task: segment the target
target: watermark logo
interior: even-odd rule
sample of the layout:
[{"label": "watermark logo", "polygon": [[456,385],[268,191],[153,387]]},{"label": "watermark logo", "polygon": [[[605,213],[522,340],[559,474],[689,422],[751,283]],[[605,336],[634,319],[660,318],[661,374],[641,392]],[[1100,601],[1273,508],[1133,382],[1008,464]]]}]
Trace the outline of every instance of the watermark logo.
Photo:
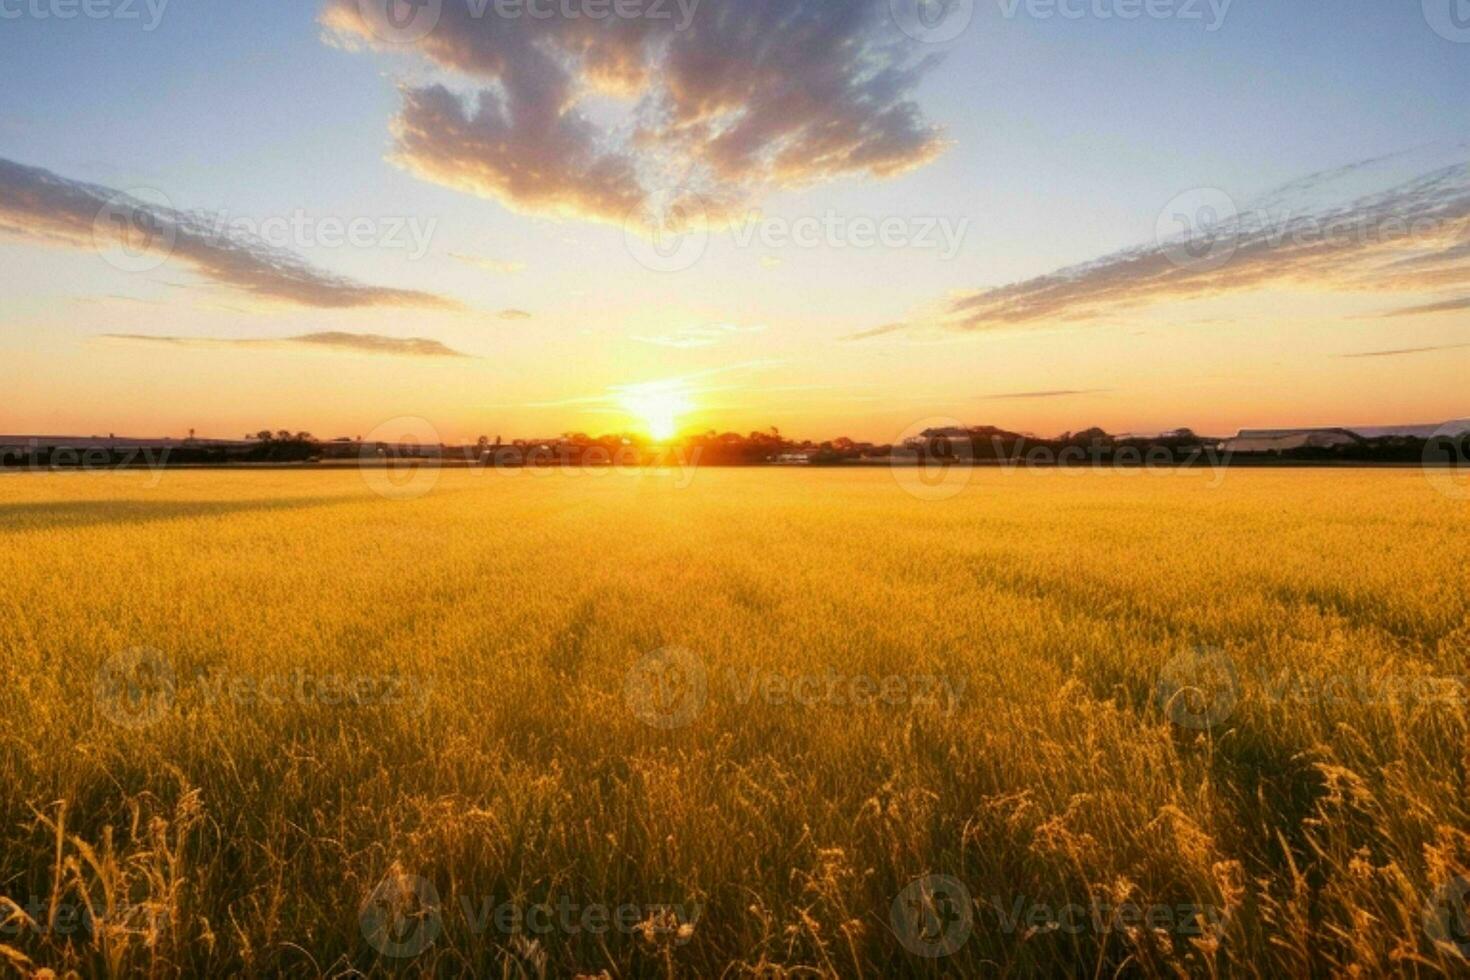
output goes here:
[{"label": "watermark logo", "polygon": [[1442,495],[1457,500],[1470,500],[1470,418],[1443,423],[1427,440],[1424,447],[1422,472],[1430,484]]},{"label": "watermark logo", "polygon": [[1422,0],[1423,12],[1426,22],[1439,36],[1456,43],[1470,43],[1470,0]]},{"label": "watermark logo", "polygon": [[1470,958],[1470,878],[1459,876],[1435,890],[1423,913],[1423,926],[1428,937],[1438,946],[1448,947],[1458,952],[1461,957]]},{"label": "watermark logo", "polygon": [[153,648],[137,647],[115,653],[106,659],[94,675],[94,703],[105,718],[119,727],[130,729],[142,729],[157,723],[171,711],[177,695],[177,681],[173,665],[165,655]]},{"label": "watermark logo", "polygon": [[975,0],[889,0],[890,13],[900,30],[909,37],[922,43],[938,44],[955,40],[968,28],[973,19],[975,11]]},{"label": "watermark logo", "polygon": [[142,26],[143,32],[153,32],[160,24],[170,0],[0,0],[0,21],[21,19],[70,21],[82,17],[92,20],[143,21],[146,13],[147,21]]},{"label": "watermark logo", "polygon": [[931,417],[912,424],[896,440],[890,470],[900,487],[918,499],[933,501],[949,499],[961,494],[972,482],[974,475],[975,452],[973,438],[964,424],[953,418]]},{"label": "watermark logo", "polygon": [[1049,20],[1056,18],[1073,21],[1088,19],[1130,21],[1145,19],[1157,21],[1170,20],[1201,23],[1207,33],[1218,32],[1223,26],[1234,0],[998,0],[1004,19],[1013,20],[1022,12],[1032,19]]},{"label": "watermark logo", "polygon": [[652,727],[664,730],[681,728],[691,724],[704,708],[708,695],[708,678],[705,664],[697,654],[683,648],[662,648],[643,657],[626,673],[624,687],[624,702],[639,720]]},{"label": "watermark logo", "polygon": [[386,499],[400,501],[420,499],[434,490],[442,474],[442,459],[425,453],[438,453],[442,444],[439,432],[431,423],[420,417],[405,416],[389,420],[375,427],[364,440],[359,449],[359,471],[364,481],[373,492]]},{"label": "watermark logo", "polygon": [[900,216],[896,215],[876,216],[843,214],[829,208],[820,215],[807,215],[794,218],[767,216],[756,210],[748,211],[740,222],[731,226],[731,243],[742,249],[757,245],[768,251],[776,251],[789,247],[799,248],[916,250],[935,253],[944,261],[952,260],[962,248],[970,226],[970,219],[933,215]]},{"label": "watermark logo", "polygon": [[1210,271],[1224,266],[1233,258],[1239,245],[1238,224],[1239,211],[1230,195],[1217,188],[1198,188],[1181,193],[1171,200],[1159,214],[1156,224],[1156,241],[1169,261],[1180,268],[1196,271]]},{"label": "watermark logo", "polygon": [[93,246],[108,264],[126,273],[143,273],[155,270],[165,264],[172,255],[177,242],[178,226],[166,216],[173,213],[172,203],[162,192],[151,188],[138,188],[127,192],[118,192],[109,197],[95,217],[92,232]]},{"label": "watermark logo", "polygon": [[442,16],[443,0],[358,0],[359,9],[364,22],[375,37],[388,44],[407,45],[420,41],[434,30]]},{"label": "watermark logo", "polygon": [[708,209],[700,196],[685,190],[654,192],[626,215],[624,223],[624,246],[638,263],[655,272],[679,272],[691,268],[699,262],[707,250],[710,236]]},{"label": "watermark logo", "polygon": [[1206,647],[1197,647],[1176,655],[1162,670],[1157,684],[1156,699],[1159,706],[1173,724],[1189,730],[1206,731],[1226,721],[1234,711],[1241,697],[1241,683],[1232,659],[1222,650]]},{"label": "watermark logo", "polygon": [[953,954],[967,942],[974,927],[974,908],[970,893],[964,883],[949,875],[929,875],[912,880],[895,898],[890,909],[890,926],[902,945],[916,955],[928,958],[939,958]]},{"label": "watermark logo", "polygon": [[432,882],[420,876],[394,872],[384,878],[365,900],[359,912],[359,922],[362,934],[369,944],[383,956],[396,959],[406,959],[416,957],[430,947],[443,929],[443,915],[439,894]]}]

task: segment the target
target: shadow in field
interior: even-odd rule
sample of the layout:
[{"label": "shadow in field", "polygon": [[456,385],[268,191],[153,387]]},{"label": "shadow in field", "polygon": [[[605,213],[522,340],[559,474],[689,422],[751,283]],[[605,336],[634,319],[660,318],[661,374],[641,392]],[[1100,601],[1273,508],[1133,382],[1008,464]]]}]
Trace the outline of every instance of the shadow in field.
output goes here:
[{"label": "shadow in field", "polygon": [[200,501],[106,500],[46,502],[0,504],[0,533],[120,524],[135,524],[201,517],[222,517],[246,513],[296,510],[347,502],[353,498],[318,496],[276,500]]}]

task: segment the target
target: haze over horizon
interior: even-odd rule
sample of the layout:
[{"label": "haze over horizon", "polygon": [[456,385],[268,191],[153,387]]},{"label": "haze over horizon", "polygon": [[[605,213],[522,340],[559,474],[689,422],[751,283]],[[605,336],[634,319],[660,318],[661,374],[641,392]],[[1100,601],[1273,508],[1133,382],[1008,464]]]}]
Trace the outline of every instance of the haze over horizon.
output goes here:
[{"label": "haze over horizon", "polygon": [[1421,4],[1345,3],[1332,11],[1248,2],[1158,5],[1170,16],[1069,15],[1036,3],[957,4],[940,22],[917,20],[907,0],[663,3],[660,17],[507,17],[453,0],[406,33],[377,18],[372,0],[330,0],[269,12],[162,3],[127,17],[5,15],[0,31],[0,266],[7,386],[0,432],[235,436],[268,425],[308,429],[322,437],[365,435],[398,416],[424,417],[449,441],[668,427],[892,441],[915,427],[950,419],[1048,435],[1097,425],[1115,433],[1328,425],[1425,425],[1470,415],[1462,384],[1470,354],[1470,145],[1462,98],[1470,88],[1470,43]]}]

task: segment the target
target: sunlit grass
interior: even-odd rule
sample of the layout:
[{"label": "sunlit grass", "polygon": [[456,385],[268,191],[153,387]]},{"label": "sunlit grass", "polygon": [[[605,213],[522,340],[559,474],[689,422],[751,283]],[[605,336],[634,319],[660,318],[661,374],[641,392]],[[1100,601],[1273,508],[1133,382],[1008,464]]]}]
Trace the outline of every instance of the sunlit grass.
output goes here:
[{"label": "sunlit grass", "polygon": [[[701,470],[689,485],[665,475],[446,472],[421,500],[382,500],[354,472],[244,473],[70,474],[0,477],[0,893],[21,906],[0,937],[17,970],[76,968],[82,975],[393,972],[684,975],[787,971],[848,976],[1054,973],[1112,975],[1456,974],[1466,961],[1425,927],[1436,891],[1470,870],[1466,703],[1404,682],[1470,676],[1470,574],[1463,556],[1467,510],[1412,471],[1232,472],[1225,476],[982,472],[953,500],[918,500],[884,471]],[[973,932],[950,956],[920,957],[895,934],[894,898],[924,875],[951,875],[971,892]],[[363,911],[404,875],[431,882],[440,902],[432,944],[400,959],[384,955]],[[1177,725],[1160,683],[1197,650],[1226,659],[1239,675],[1239,694],[1214,726]],[[465,912],[509,903],[635,908],[639,928],[532,932],[520,939]],[[706,672],[704,695],[665,725],[650,724],[629,692],[651,653],[682,650]],[[1051,911],[1095,902],[1217,911],[1212,929],[1058,928]],[[139,649],[172,674],[172,685],[118,704],[106,682]],[[831,697],[831,678],[904,679],[902,696],[860,704]],[[92,932],[58,924],[57,915],[82,906],[128,910]],[[920,678],[942,679],[954,696],[919,697]],[[791,696],[802,678],[821,680],[816,699]]]}]

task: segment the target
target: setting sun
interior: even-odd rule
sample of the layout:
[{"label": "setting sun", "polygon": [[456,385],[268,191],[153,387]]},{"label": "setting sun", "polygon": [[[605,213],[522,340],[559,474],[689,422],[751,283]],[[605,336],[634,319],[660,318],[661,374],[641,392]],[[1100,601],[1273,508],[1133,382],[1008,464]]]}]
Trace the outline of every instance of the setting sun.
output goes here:
[{"label": "setting sun", "polygon": [[623,390],[619,398],[619,403],[623,409],[640,422],[650,437],[660,441],[671,439],[677,435],[680,418],[693,408],[687,390],[682,381],[661,381],[631,386]]}]

